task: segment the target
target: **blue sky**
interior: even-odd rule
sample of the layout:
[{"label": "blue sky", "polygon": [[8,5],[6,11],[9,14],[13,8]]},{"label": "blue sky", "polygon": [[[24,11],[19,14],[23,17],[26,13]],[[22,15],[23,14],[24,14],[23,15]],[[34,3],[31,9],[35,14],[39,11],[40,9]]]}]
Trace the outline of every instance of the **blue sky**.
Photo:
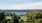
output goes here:
[{"label": "blue sky", "polygon": [[19,4],[26,3],[37,2],[42,1],[42,0],[0,0],[0,4]]},{"label": "blue sky", "polygon": [[42,9],[42,0],[0,0],[0,9]]}]

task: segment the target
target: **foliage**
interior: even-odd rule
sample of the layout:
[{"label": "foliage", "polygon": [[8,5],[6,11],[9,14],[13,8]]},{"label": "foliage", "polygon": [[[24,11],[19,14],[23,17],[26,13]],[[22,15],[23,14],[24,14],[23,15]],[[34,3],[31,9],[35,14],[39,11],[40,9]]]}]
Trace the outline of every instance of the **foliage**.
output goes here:
[{"label": "foliage", "polygon": [[3,12],[0,12],[0,22],[2,19],[2,22],[5,18],[5,16]]},{"label": "foliage", "polygon": [[[38,19],[42,19],[42,13],[40,12],[35,11],[37,12],[32,12],[28,14],[27,15],[27,21],[30,21],[28,22],[32,21],[32,22],[36,20]],[[36,22],[34,22],[34,23],[35,23]]]},{"label": "foliage", "polygon": [[18,19],[22,18],[18,16]]},{"label": "foliage", "polygon": [[[8,13],[7,14],[9,15],[5,16],[5,20],[4,23],[11,23],[10,22],[11,21],[12,22],[13,20],[13,23],[18,23],[19,21],[16,14]],[[9,22],[8,22],[8,21],[9,21]]]},{"label": "foliage", "polygon": [[13,14],[13,23],[18,23],[19,22],[18,18],[16,14]]}]

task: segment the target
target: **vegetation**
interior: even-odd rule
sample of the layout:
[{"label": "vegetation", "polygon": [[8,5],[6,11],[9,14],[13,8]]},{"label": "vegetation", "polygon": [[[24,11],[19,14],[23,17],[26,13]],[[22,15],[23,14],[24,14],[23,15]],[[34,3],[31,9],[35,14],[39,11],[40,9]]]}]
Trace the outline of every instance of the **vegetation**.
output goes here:
[{"label": "vegetation", "polygon": [[2,22],[5,18],[5,17],[4,13],[0,12],[0,23],[1,23],[1,20]]},{"label": "vegetation", "polygon": [[10,12],[6,14],[2,12],[0,12],[0,23],[3,23],[1,22],[6,23],[42,23],[42,12],[34,11],[35,12],[30,12],[25,15],[23,15],[17,16],[14,12],[14,14]]},{"label": "vegetation", "polygon": [[42,19],[42,13],[40,12],[32,12],[28,14],[27,15],[27,20],[28,22],[26,23],[33,23],[34,22],[35,23],[37,21],[39,23],[38,20],[41,19]]}]

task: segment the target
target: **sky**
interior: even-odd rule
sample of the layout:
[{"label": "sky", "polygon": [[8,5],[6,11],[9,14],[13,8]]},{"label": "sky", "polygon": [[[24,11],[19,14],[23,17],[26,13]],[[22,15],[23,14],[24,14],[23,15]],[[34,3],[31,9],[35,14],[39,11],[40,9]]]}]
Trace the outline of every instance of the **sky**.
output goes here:
[{"label": "sky", "polygon": [[2,9],[6,10],[7,9],[14,10],[18,10],[29,9],[42,9],[42,0],[0,0],[0,9],[4,10]]}]

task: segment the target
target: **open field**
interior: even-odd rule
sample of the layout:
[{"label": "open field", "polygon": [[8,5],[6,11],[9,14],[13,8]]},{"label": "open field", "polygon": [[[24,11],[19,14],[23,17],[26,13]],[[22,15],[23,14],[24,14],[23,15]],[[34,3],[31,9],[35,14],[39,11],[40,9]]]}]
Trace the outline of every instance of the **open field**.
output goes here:
[{"label": "open field", "polygon": [[5,16],[6,19],[12,19],[12,16]]},{"label": "open field", "polygon": [[25,16],[21,16],[22,21],[23,20],[26,20],[27,17]]}]

